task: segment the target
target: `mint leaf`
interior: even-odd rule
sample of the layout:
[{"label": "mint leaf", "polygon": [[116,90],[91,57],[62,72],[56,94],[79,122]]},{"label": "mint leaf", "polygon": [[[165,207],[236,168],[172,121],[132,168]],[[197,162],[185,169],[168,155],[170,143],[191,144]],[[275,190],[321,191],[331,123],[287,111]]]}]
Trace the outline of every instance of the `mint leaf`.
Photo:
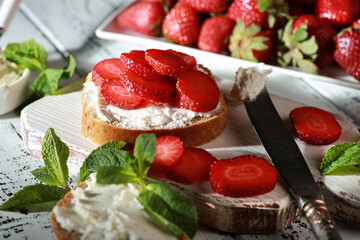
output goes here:
[{"label": "mint leaf", "polygon": [[178,193],[172,190],[171,188],[164,184],[158,183],[149,183],[146,188],[142,189],[138,198],[140,202],[144,207],[145,212],[153,223],[162,230],[179,238],[184,234],[191,238],[195,235],[197,228],[197,214],[196,209],[192,202]]},{"label": "mint leaf", "polygon": [[31,87],[35,93],[38,97],[42,97],[46,95],[50,95],[58,89],[58,83],[63,73],[63,69],[47,69],[42,72],[39,75],[35,80],[31,86]]},{"label": "mint leaf", "polygon": [[63,143],[59,137],[55,133],[54,129],[50,128],[46,132],[43,142],[42,149],[42,157],[45,163],[48,172],[52,177],[56,186],[67,186],[68,176],[68,172],[67,161],[69,154],[69,150],[65,143]]},{"label": "mint leaf", "polygon": [[4,51],[4,55],[7,60],[16,63],[20,67],[24,69],[27,68],[33,71],[42,71],[46,68],[46,64],[47,54],[45,48],[41,45],[37,43],[32,39],[26,42],[18,43],[12,43],[7,45]]},{"label": "mint leaf", "polygon": [[320,170],[322,174],[327,175],[343,175],[360,174],[360,142],[355,143],[342,143],[334,146],[329,149],[324,157],[320,166]]},{"label": "mint leaf", "polygon": [[100,167],[107,166],[119,166],[125,168],[127,168],[127,157],[128,159],[130,154],[126,151],[115,149],[101,148],[97,148],[99,149],[94,150],[85,160],[80,170],[79,183],[87,179],[91,173],[96,172]]},{"label": "mint leaf", "polygon": [[33,212],[44,211],[51,211],[52,209],[60,199],[62,199],[67,192],[65,189],[53,186],[51,186],[40,184],[32,185],[24,187],[23,189],[14,194],[15,195],[0,206],[0,210],[11,211]]},{"label": "mint leaf", "polygon": [[62,69],[63,70],[62,73],[61,78],[63,79],[67,79],[71,78],[71,77],[73,74],[75,70],[76,65],[76,61],[74,57],[71,55],[69,55],[69,62],[67,67]]},{"label": "mint leaf", "polygon": [[96,178],[97,184],[122,184],[133,183],[137,183],[139,182],[139,178],[137,176],[134,172],[124,168],[117,166],[104,166],[100,168],[99,168],[96,174]]},{"label": "mint leaf", "polygon": [[135,143],[134,150],[134,156],[137,158],[133,160],[135,161],[130,162],[130,166],[129,167],[133,169],[137,174],[140,178],[142,178],[146,177],[147,172],[149,168],[153,161],[155,155],[156,149],[156,135],[154,134],[140,134],[137,138]]},{"label": "mint leaf", "polygon": [[48,172],[46,167],[41,167],[43,168],[39,168],[32,171],[30,172],[33,174],[35,178],[41,181],[46,184],[56,186],[58,186],[57,183]]}]

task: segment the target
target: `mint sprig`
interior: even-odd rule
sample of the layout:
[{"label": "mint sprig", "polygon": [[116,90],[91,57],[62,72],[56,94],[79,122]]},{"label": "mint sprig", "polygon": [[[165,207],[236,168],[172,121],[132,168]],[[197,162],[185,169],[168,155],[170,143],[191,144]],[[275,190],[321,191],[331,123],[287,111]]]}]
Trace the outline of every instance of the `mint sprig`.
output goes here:
[{"label": "mint sprig", "polygon": [[4,55],[7,60],[16,63],[19,67],[24,69],[27,68],[33,71],[40,72],[40,73],[31,86],[37,96],[37,97],[41,97],[52,94],[58,89],[58,84],[60,79],[66,79],[71,78],[75,70],[76,64],[75,58],[71,54],[69,57],[69,62],[67,67],[60,69],[55,69],[51,68],[47,69],[47,53],[44,47],[33,40],[29,40],[21,43],[12,43],[7,45],[4,51]]},{"label": "mint sprig", "polygon": [[320,166],[320,170],[322,174],[327,175],[341,175],[360,174],[360,141],[355,143],[342,143],[334,146],[329,149],[324,157]]}]

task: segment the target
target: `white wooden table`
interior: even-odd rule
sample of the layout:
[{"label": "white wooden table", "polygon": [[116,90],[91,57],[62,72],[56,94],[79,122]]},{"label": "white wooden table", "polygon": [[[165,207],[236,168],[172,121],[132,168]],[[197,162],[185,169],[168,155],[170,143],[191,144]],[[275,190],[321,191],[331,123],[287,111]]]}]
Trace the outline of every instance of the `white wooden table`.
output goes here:
[{"label": "white wooden table", "polygon": [[[69,53],[73,54],[78,62],[76,74],[72,79],[61,83],[64,85],[83,76],[92,69],[92,66],[102,59],[119,56],[123,52],[127,52],[133,49],[145,49],[151,47],[146,44],[105,40],[97,38],[94,34],[96,27],[124,1],[120,0],[53,0],[49,1],[39,0],[25,0],[13,20],[8,30],[0,39],[0,46],[4,47],[8,43],[25,41],[33,39],[43,45],[48,53],[49,67],[64,67],[66,63],[65,56]],[[272,93],[347,116],[360,126],[360,90],[339,85],[309,79],[291,78],[287,79],[272,77],[267,84],[268,90]],[[24,186],[36,183],[30,171],[42,165],[41,160],[35,158],[30,155],[23,145],[20,128],[19,116],[15,111],[0,117],[0,204],[5,201]],[[48,222],[49,213],[20,214],[0,211],[0,239],[55,239]],[[249,234],[231,235],[201,228],[194,239],[314,239],[308,224],[306,220],[302,219],[278,233],[261,235]],[[358,239],[360,235],[360,229],[351,225],[337,221],[343,239]],[[227,71],[226,66],[208,66],[205,58],[201,63],[211,68],[215,74],[223,77],[232,78],[235,73]],[[74,181],[70,184],[75,185]]]}]

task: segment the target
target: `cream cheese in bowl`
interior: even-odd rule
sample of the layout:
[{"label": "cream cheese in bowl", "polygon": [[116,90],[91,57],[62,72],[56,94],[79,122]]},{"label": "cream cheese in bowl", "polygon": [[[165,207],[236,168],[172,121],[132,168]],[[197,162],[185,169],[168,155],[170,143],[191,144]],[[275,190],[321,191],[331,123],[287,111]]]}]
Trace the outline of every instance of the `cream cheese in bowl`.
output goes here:
[{"label": "cream cheese in bowl", "polygon": [[30,70],[27,69],[23,70],[17,67],[15,64],[7,62],[1,55],[0,58],[0,116],[13,110],[21,104],[25,99],[28,95],[28,80],[30,76]]}]

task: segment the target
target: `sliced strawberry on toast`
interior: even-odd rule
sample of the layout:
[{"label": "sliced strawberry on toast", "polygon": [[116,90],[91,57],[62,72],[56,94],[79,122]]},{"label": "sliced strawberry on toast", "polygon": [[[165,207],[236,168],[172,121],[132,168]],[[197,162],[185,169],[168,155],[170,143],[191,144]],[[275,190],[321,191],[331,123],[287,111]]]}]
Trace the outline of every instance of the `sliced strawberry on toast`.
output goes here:
[{"label": "sliced strawberry on toast", "polygon": [[153,79],[161,77],[159,73],[158,73],[149,65],[145,59],[145,52],[143,51],[133,51],[129,53],[122,53],[120,57],[121,62],[122,62],[125,67],[126,68],[131,70],[135,73],[149,79]]},{"label": "sliced strawberry on toast", "polygon": [[264,159],[253,155],[243,155],[234,158],[219,160],[213,163],[210,169],[210,181],[212,189],[219,194],[232,197],[248,197],[263,194],[272,191],[276,185],[277,177],[277,170],[271,163]]},{"label": "sliced strawberry on toast", "polygon": [[187,69],[187,65],[183,58],[177,55],[170,52],[158,49],[148,49],[145,53],[145,58],[148,63],[155,69],[155,71],[163,75],[175,77],[179,76],[181,72],[185,71]]},{"label": "sliced strawberry on toast", "polygon": [[173,82],[169,79],[161,75],[160,74],[158,78],[150,79],[137,74],[130,69],[126,69],[123,75],[122,74],[121,80],[126,88],[127,88],[129,92],[132,92],[141,97],[147,100],[157,103],[168,103],[172,100],[174,92],[175,87]]},{"label": "sliced strawberry on toast", "polygon": [[123,84],[121,80],[117,79],[113,79],[108,81],[103,82],[102,86],[101,87],[101,93],[104,97],[107,103],[118,107],[122,109],[129,110],[135,109],[138,106],[142,103],[143,99],[137,95],[128,91]]},{"label": "sliced strawberry on toast", "polygon": [[172,169],[178,161],[182,155],[184,150],[183,144],[179,138],[174,136],[166,135],[157,138],[156,143],[156,151],[155,155],[154,160],[149,170],[148,175],[156,177],[164,177],[166,173]]},{"label": "sliced strawberry on toast", "polygon": [[219,89],[214,80],[208,75],[200,71],[191,69],[186,71],[182,73],[178,80],[176,87],[176,92],[179,106],[186,109],[197,112],[206,112],[215,109],[218,105],[220,93]]},{"label": "sliced strawberry on toast", "polygon": [[189,69],[190,68],[194,68],[196,66],[197,62],[194,56],[189,55],[185,53],[176,51],[171,49],[167,49],[166,51],[176,55],[182,58],[185,62]]},{"label": "sliced strawberry on toast", "polygon": [[125,69],[123,64],[122,63],[119,58],[113,58],[111,59],[106,59],[98,63],[93,67],[92,74],[92,80],[97,86],[101,86],[103,82],[112,79],[120,78],[120,77],[124,70]]},{"label": "sliced strawberry on toast", "polygon": [[318,108],[312,107],[300,107],[296,108],[290,112],[290,119],[294,125],[296,134],[299,138],[301,140],[309,144],[324,145],[330,144],[336,141],[340,137],[342,128],[333,116],[328,112]]},{"label": "sliced strawberry on toast", "polygon": [[166,174],[167,178],[180,183],[189,185],[201,181],[205,181],[209,180],[209,172],[210,166],[217,160],[210,153],[203,149],[199,148],[184,148],[183,154],[173,169]]}]

